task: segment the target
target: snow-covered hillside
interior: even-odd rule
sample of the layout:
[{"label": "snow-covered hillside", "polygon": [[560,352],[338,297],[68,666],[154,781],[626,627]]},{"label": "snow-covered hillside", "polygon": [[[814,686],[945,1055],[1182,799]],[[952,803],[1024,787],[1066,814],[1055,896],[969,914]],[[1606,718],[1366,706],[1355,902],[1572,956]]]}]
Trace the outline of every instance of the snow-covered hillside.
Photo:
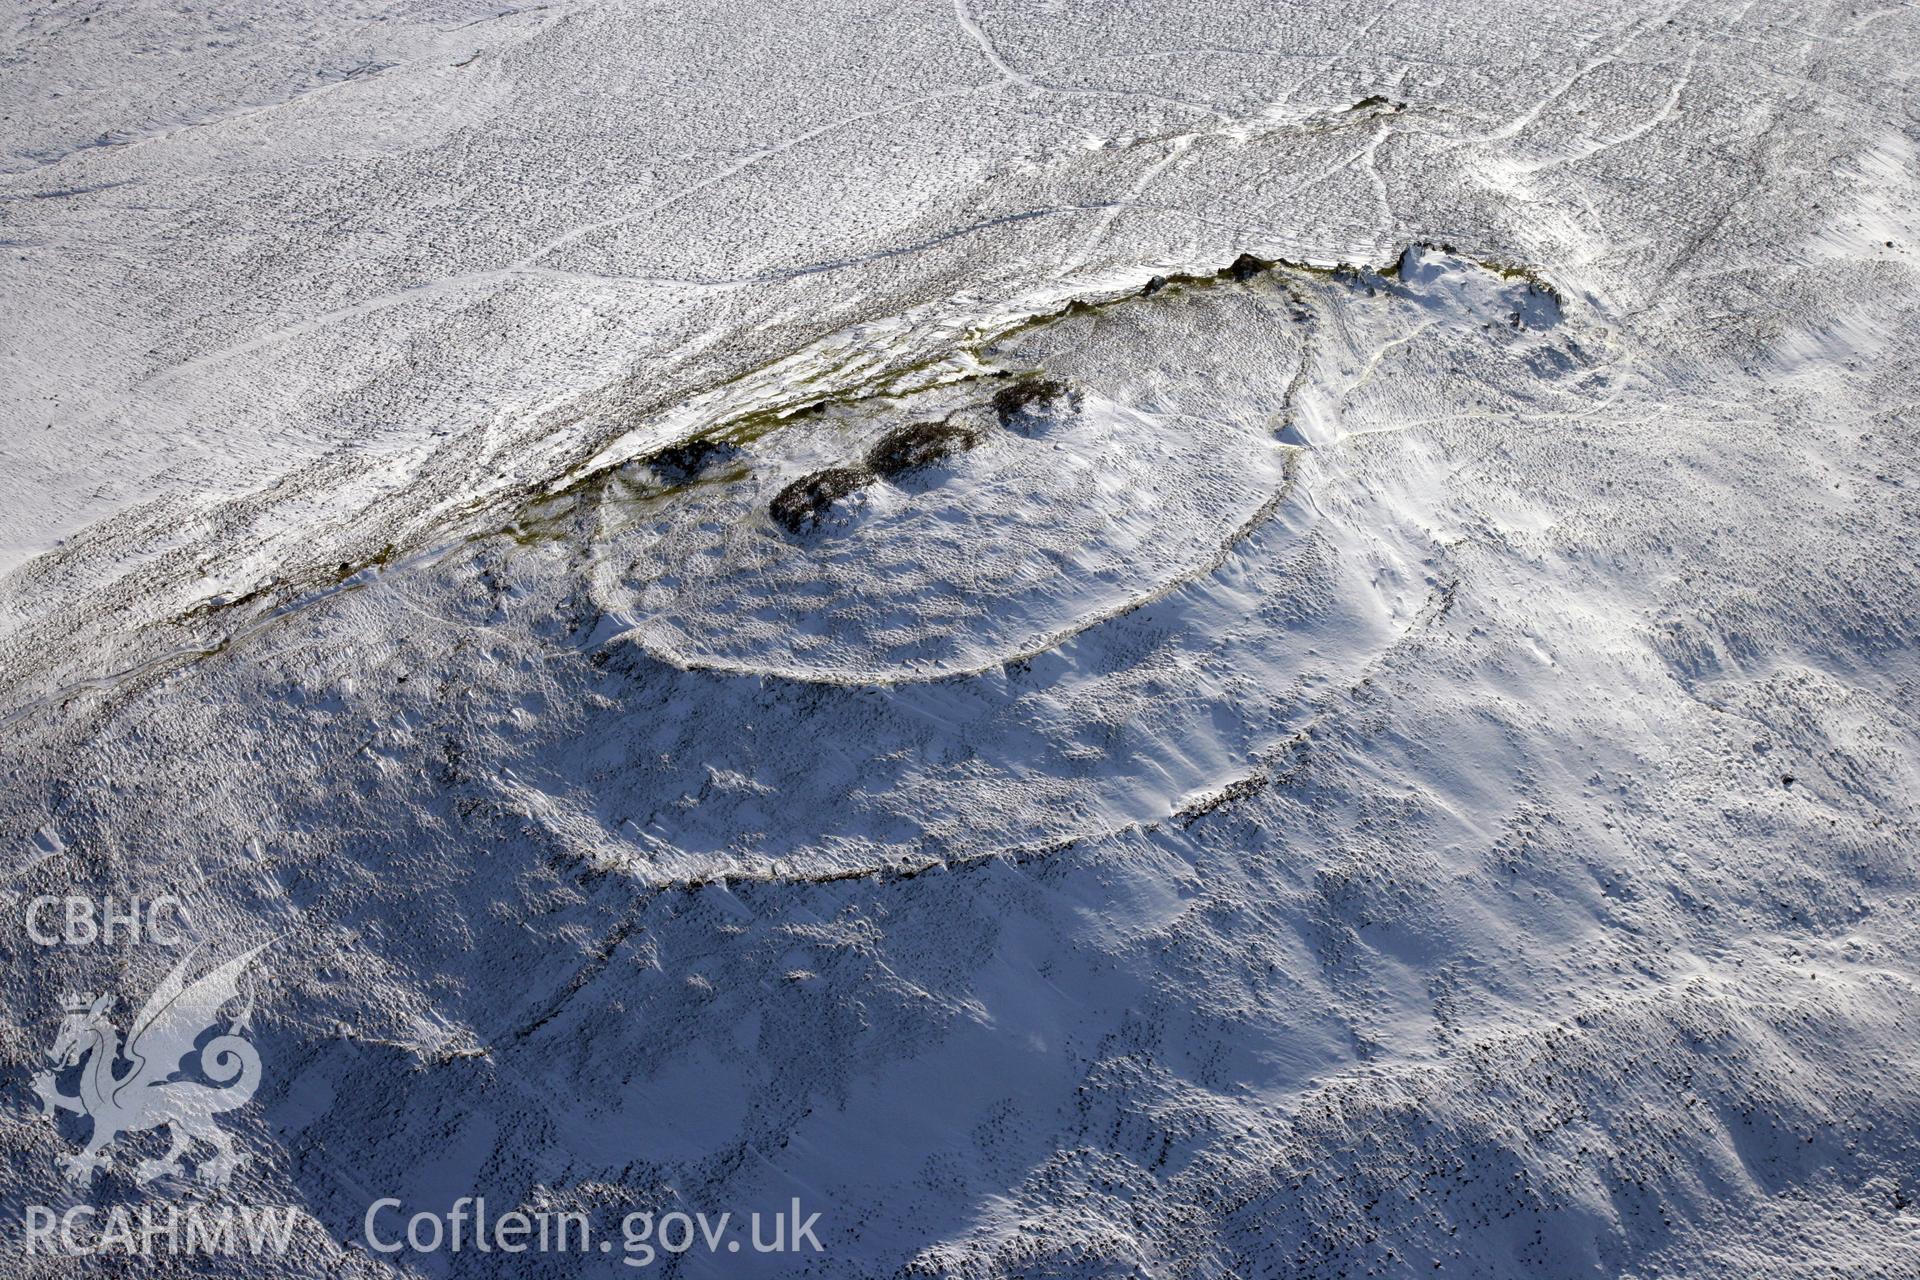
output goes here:
[{"label": "snow-covered hillside", "polygon": [[[90,0],[15,9],[0,99],[0,942],[8,1083],[0,1115],[5,1274],[623,1275],[632,1253],[378,1250],[364,1223],[379,1198],[443,1215],[462,1197],[591,1215],[817,1210],[818,1253],[662,1252],[651,1268],[681,1276],[1920,1276],[1920,711],[1920,252],[1915,97],[1920,12],[1903,6],[1056,3],[149,6]],[[180,896],[202,969],[271,939],[247,983],[258,1092],[219,1120],[247,1158],[225,1189],[137,1175],[167,1144],[131,1131],[86,1180],[65,1166],[106,1113],[44,1115],[37,1072],[92,1098],[47,1051],[89,994],[112,993],[120,1029],[188,951],[158,940],[42,946],[36,901]],[[22,1244],[31,1210],[190,1204],[297,1205],[294,1246],[272,1257],[57,1257]]]}]

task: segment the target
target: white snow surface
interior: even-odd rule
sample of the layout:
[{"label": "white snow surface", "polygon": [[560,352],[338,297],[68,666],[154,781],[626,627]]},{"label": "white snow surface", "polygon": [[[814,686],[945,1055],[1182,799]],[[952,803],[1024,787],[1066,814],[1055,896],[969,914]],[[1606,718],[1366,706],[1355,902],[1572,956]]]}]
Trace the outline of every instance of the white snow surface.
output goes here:
[{"label": "white snow surface", "polygon": [[[231,1126],[251,1159],[223,1196],[308,1215],[286,1258],[129,1264],[128,1274],[631,1275],[615,1255],[373,1255],[358,1240],[375,1196],[442,1212],[460,1195],[592,1212],[819,1209],[821,1254],[663,1258],[676,1276],[1920,1277],[1919,480],[1918,9],[1782,4],[1175,3],[162,5],[63,0],[12,9],[0,92],[0,951],[8,1076],[0,1205],[143,1202],[127,1157],[80,1196],[55,1163],[86,1130],[29,1105],[65,991],[112,991],[133,1005],[179,957],[166,947],[33,947],[23,917],[36,894],[183,895],[198,942],[224,956],[272,938],[252,1027],[266,1076]],[[895,433],[936,422],[964,443],[896,475],[863,471]],[[832,468],[859,481],[798,531],[772,518],[777,494]],[[7,1257],[6,1274],[93,1275],[98,1261]]]}]

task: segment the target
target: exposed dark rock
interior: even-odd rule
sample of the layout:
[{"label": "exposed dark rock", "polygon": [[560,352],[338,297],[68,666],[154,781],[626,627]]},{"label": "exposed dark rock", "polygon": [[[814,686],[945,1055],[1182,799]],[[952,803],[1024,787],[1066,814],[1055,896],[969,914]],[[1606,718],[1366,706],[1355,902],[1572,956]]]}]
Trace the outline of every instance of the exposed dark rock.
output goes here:
[{"label": "exposed dark rock", "polygon": [[893,479],[944,461],[958,453],[971,449],[978,443],[978,435],[971,429],[948,422],[923,422],[902,427],[886,434],[866,454],[866,467],[884,478]]},{"label": "exposed dark rock", "polygon": [[672,485],[686,484],[714,466],[737,455],[739,450],[731,444],[711,438],[695,438],[654,452],[643,460],[663,482]]},{"label": "exposed dark rock", "polygon": [[1167,286],[1168,282],[1167,277],[1156,273],[1146,283],[1141,292],[1143,296],[1151,296]]},{"label": "exposed dark rock", "polygon": [[1057,380],[1029,376],[1000,391],[993,397],[993,407],[1002,426],[1026,435],[1033,435],[1054,418],[1079,411],[1082,398],[1080,392]]},{"label": "exposed dark rock", "polygon": [[1268,268],[1268,264],[1248,253],[1242,253],[1227,267],[1227,273],[1236,281],[1244,282]]},{"label": "exposed dark rock", "polygon": [[874,480],[874,474],[865,467],[828,468],[804,477],[783,488],[769,503],[769,515],[792,533],[804,534],[817,528],[830,512],[834,504],[858,491]]}]

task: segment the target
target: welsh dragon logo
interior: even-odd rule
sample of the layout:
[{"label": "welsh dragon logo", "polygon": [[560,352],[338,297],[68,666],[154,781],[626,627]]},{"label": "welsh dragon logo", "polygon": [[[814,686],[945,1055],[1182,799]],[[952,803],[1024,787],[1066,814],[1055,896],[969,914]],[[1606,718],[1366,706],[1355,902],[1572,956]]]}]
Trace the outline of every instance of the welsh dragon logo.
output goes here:
[{"label": "welsh dragon logo", "polygon": [[[222,1008],[240,996],[239,977],[268,943],[249,950],[190,982],[185,977],[199,948],[190,951],[156,987],[132,1023],[125,1042],[109,1017],[113,995],[75,994],[65,997],[63,1022],[48,1057],[56,1069],[38,1072],[32,1083],[47,1116],[66,1110],[90,1117],[93,1131],[84,1149],[59,1160],[70,1182],[89,1186],[95,1170],[112,1165],[107,1150],[120,1136],[166,1127],[171,1143],[164,1155],[139,1162],[133,1175],[140,1184],[183,1173],[181,1161],[196,1140],[215,1149],[211,1158],[196,1161],[195,1175],[206,1184],[223,1187],[248,1158],[235,1150],[233,1139],[213,1122],[214,1115],[242,1106],[253,1096],[262,1075],[258,1053],[240,1033],[248,1029],[252,997],[221,1033],[199,1048],[198,1069],[212,1084],[176,1078],[203,1034],[217,1026]],[[81,1067],[77,1095],[59,1093],[58,1072]]]}]

